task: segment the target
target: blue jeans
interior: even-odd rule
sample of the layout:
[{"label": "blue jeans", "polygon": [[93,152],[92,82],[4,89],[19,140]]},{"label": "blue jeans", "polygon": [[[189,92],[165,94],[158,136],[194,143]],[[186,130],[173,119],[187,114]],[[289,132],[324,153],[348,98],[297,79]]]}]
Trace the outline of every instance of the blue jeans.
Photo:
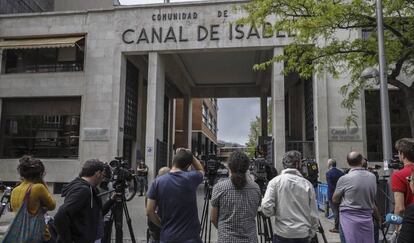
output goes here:
[{"label": "blue jeans", "polygon": [[273,239],[273,243],[309,243],[310,241],[311,240],[307,237],[308,238],[286,238],[279,236],[275,234],[274,233]]},{"label": "blue jeans", "polygon": [[137,180],[139,185],[139,191],[141,195],[142,195],[144,191],[144,189],[146,193],[148,189],[148,183],[147,176],[137,176]]}]

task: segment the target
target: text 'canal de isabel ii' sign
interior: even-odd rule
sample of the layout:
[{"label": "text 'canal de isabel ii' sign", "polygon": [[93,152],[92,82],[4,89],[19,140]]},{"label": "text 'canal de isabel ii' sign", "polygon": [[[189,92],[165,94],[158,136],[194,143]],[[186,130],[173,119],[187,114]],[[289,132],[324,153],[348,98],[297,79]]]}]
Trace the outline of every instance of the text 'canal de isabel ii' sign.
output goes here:
[{"label": "text 'canal de isabel ii' sign", "polygon": [[[214,18],[210,20],[200,20],[201,14],[197,12],[183,12],[155,13],[151,15],[150,20],[151,24],[145,24],[141,27],[135,28],[129,28],[123,31],[121,35],[123,43],[128,44],[146,44],[179,43],[193,41],[199,42],[208,41],[219,41],[224,40],[228,41],[239,40],[255,40],[277,38],[284,38],[293,36],[294,35],[279,32],[274,33],[272,24],[268,22],[260,26],[238,24],[235,20],[228,21],[229,14],[229,10],[219,10]],[[210,21],[212,20],[220,20],[218,21]]]}]

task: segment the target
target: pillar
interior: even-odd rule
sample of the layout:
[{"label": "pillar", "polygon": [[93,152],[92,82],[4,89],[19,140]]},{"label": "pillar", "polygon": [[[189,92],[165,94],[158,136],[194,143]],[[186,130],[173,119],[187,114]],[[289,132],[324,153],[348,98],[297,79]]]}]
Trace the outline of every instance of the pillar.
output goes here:
[{"label": "pillar", "polygon": [[267,104],[267,96],[266,94],[262,94],[262,95],[260,98],[260,103],[261,121],[261,135],[263,138],[264,140],[268,135],[268,123]]},{"label": "pillar", "polygon": [[314,100],[314,108],[315,142],[315,156],[318,163],[320,175],[320,180],[325,180],[325,173],[327,169],[327,165],[326,162],[329,157],[329,150],[328,113],[327,81],[326,73],[313,74]]},{"label": "pillar", "polygon": [[[282,168],[282,162],[283,155],[285,152],[286,145],[285,136],[285,120],[284,81],[284,76],[282,73],[284,66],[284,62],[274,62],[272,65],[271,83],[272,105],[272,134],[274,141],[274,152],[275,166],[280,172]],[[283,48],[274,48],[274,56],[283,54]]]},{"label": "pillar", "polygon": [[159,53],[155,52],[150,52],[148,59],[148,70],[147,105],[146,135],[145,158],[146,163],[153,175],[155,175],[156,165],[156,155],[157,139],[162,140],[163,136],[163,118],[165,87],[165,68],[163,60]]},{"label": "pillar", "polygon": [[183,108],[183,130],[184,136],[183,134],[184,140],[184,145],[189,149],[191,149],[192,143],[191,144],[192,138],[192,100],[190,96],[186,96],[184,97]]}]

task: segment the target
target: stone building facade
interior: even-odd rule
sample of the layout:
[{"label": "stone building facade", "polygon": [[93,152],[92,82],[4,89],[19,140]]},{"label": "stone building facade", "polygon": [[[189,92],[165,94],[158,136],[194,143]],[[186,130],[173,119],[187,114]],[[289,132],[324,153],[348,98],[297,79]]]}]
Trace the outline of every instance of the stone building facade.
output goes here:
[{"label": "stone building facade", "polygon": [[[347,112],[339,107],[343,97],[338,92],[340,86],[350,80],[346,72],[336,79],[325,73],[315,73],[311,80],[302,80],[295,75],[282,75],[283,63],[274,63],[266,71],[253,72],[252,65],[266,60],[274,55],[283,53],[283,47],[291,42],[291,37],[285,33],[274,33],[270,35],[261,28],[236,24],[237,20],[246,14],[240,8],[244,1],[177,3],[134,6],[115,6],[105,9],[8,15],[0,15],[0,47],[1,51],[0,102],[1,133],[0,138],[0,179],[6,181],[17,181],[18,177],[16,173],[17,157],[24,153],[31,153],[43,159],[48,171],[45,180],[55,183],[67,182],[76,176],[82,163],[88,158],[99,158],[108,162],[115,156],[125,156],[133,166],[137,159],[144,158],[153,172],[171,159],[175,137],[176,99],[183,99],[183,144],[191,148],[192,126],[191,115],[192,100],[198,98],[260,97],[263,103],[271,96],[272,116],[272,131],[263,131],[273,136],[273,154],[276,166],[280,170],[282,156],[286,149],[299,149],[316,157],[323,174],[325,170],[325,161],[330,157],[335,157],[345,167],[345,154],[354,148],[367,154],[366,110],[364,96],[356,103],[359,127],[346,128],[345,123]],[[356,32],[348,33],[338,32],[338,38],[359,38],[361,33]],[[262,116],[266,116],[266,107],[262,105]]]}]

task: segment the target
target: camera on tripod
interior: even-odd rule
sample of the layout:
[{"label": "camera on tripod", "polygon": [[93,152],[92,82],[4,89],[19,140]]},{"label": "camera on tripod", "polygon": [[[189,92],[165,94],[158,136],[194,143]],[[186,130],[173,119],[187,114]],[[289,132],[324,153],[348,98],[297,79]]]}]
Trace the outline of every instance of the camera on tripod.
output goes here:
[{"label": "camera on tripod", "polygon": [[[121,193],[128,194],[130,195],[126,195],[126,200],[129,201],[135,196],[137,189],[137,185],[136,176],[133,169],[131,169],[128,162],[121,157],[115,157],[115,160],[110,161],[109,164],[111,168],[108,169],[113,172],[111,177],[110,175],[110,180],[114,189],[116,193]],[[105,171],[109,170],[106,168]],[[132,188],[132,193],[130,192]],[[108,172],[105,173],[108,175]]]},{"label": "camera on tripod", "polygon": [[203,156],[202,159],[204,162],[205,176],[207,180],[209,186],[213,186],[219,179],[229,177],[229,173],[228,169],[220,162],[224,159],[223,158],[213,155],[209,155],[211,156]]},{"label": "camera on tripod", "polygon": [[266,166],[267,168],[267,162],[264,158],[258,157],[260,158],[256,158],[251,161],[250,171],[253,175],[254,176],[254,180],[259,186],[262,193],[263,195],[266,189],[268,180],[267,175]]},{"label": "camera on tripod", "polygon": [[304,177],[305,178],[312,183],[312,184],[315,188],[318,184],[318,182],[319,172],[318,165],[315,159],[314,159],[307,158],[302,160],[302,167],[300,172]]},{"label": "camera on tripod", "polygon": [[404,166],[403,162],[400,161],[398,155],[394,155],[392,160],[388,163],[388,167],[389,169],[393,169],[400,170],[404,168]]}]

